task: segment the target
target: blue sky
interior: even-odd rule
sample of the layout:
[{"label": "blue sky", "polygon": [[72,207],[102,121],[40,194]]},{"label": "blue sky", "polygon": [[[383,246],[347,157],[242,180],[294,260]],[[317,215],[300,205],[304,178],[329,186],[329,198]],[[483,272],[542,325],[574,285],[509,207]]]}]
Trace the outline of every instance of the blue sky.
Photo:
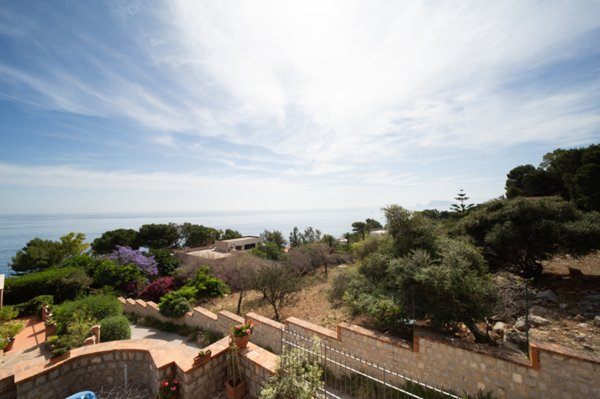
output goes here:
[{"label": "blue sky", "polygon": [[600,140],[600,4],[596,1],[494,2],[300,1],[110,1],[106,2],[2,0],[0,5],[0,212],[93,211],[180,211],[380,207],[394,202],[413,209],[438,204],[443,208],[462,187],[475,203],[502,195],[506,172],[522,163],[538,164],[545,153],[559,147],[585,146]]}]

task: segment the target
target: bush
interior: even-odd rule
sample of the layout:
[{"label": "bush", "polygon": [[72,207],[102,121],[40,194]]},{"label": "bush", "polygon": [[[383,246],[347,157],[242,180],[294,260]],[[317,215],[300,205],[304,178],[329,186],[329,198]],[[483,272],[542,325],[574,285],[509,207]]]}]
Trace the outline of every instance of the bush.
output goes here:
[{"label": "bush", "polygon": [[89,319],[95,322],[111,316],[117,316],[123,314],[123,308],[121,303],[115,297],[108,295],[92,295],[73,301],[68,301],[59,306],[55,306],[53,310],[54,319],[57,325],[57,333],[63,333],[68,329],[68,325],[72,322],[74,318],[85,319]]},{"label": "bush", "polygon": [[142,300],[151,301],[158,303],[162,297],[175,289],[175,278],[171,277],[161,277],[147,285],[140,293],[139,296]]},{"label": "bush", "polygon": [[190,300],[188,292],[191,290],[185,288],[180,290],[171,292],[164,296],[160,301],[159,306],[159,310],[160,314],[166,317],[173,318],[179,318],[186,314],[191,308]]},{"label": "bush", "polygon": [[41,316],[41,309],[43,304],[49,305],[53,304],[54,299],[53,295],[39,295],[26,302],[21,304],[15,305],[15,308],[18,312],[18,316],[22,316],[35,315]]},{"label": "bush", "polygon": [[165,249],[152,249],[149,254],[154,257],[154,259],[157,263],[158,274],[162,276],[167,276],[172,275],[179,266],[181,262],[179,258],[172,254],[169,250]]},{"label": "bush", "polygon": [[8,305],[4,305],[0,311],[0,322],[4,322],[9,321],[13,319],[18,316],[18,311],[15,307]]},{"label": "bush", "polygon": [[25,328],[25,322],[18,320],[13,320],[0,325],[0,350],[3,350],[14,337]]},{"label": "bush", "polygon": [[222,297],[225,293],[229,292],[227,285],[221,280],[211,275],[207,266],[199,269],[194,279],[187,284],[188,287],[192,287],[196,290],[195,295],[195,299],[200,300],[210,298]]},{"label": "bush", "polygon": [[7,304],[14,304],[26,302],[35,297],[43,294],[50,295],[54,295],[55,302],[61,302],[68,299],[73,299],[78,295],[87,291],[91,281],[84,271],[76,267],[65,267],[61,268],[53,268],[40,272],[36,272],[21,276],[7,278],[5,282],[5,299]]},{"label": "bush", "polygon": [[354,277],[355,273],[348,271],[344,271],[332,277],[331,287],[328,292],[328,299],[334,306],[338,306],[342,304],[342,300],[344,295],[348,289],[350,282]]},{"label": "bush", "polygon": [[126,317],[122,315],[114,316],[103,319],[100,321],[101,331],[101,342],[130,339],[131,335],[131,329],[128,321]]},{"label": "bush", "polygon": [[135,294],[145,283],[145,279],[136,265],[131,264],[119,265],[110,260],[104,260],[97,265],[94,274],[94,285],[97,287],[103,287],[107,286],[115,288],[119,292],[123,293],[127,296]]}]

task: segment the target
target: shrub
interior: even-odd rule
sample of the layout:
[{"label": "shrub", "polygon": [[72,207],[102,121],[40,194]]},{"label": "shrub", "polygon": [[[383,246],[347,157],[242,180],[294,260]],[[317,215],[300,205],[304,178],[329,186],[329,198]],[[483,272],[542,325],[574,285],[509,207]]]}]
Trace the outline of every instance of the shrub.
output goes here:
[{"label": "shrub", "polygon": [[128,296],[137,292],[138,288],[144,285],[145,281],[138,267],[132,264],[119,265],[110,260],[104,260],[98,264],[94,273],[94,286],[101,287],[107,286],[112,287]]},{"label": "shrub", "polygon": [[0,325],[0,350],[3,350],[14,337],[25,328],[25,324],[23,321],[17,320],[13,320]]},{"label": "shrub", "polygon": [[84,271],[76,267],[65,267],[61,268],[53,268],[40,272],[36,272],[21,276],[7,278],[5,282],[5,298],[7,304],[14,304],[26,302],[35,297],[43,294],[50,295],[54,295],[54,299],[58,302],[74,298],[88,289],[91,281]]},{"label": "shrub", "polygon": [[69,325],[77,316],[81,319],[89,319],[95,322],[111,316],[117,316],[122,314],[123,310],[122,304],[115,297],[108,295],[92,295],[73,301],[68,301],[59,306],[55,306],[53,310],[54,319],[57,325],[57,332],[61,333],[67,330]]},{"label": "shrub", "polygon": [[139,296],[142,300],[151,301],[158,303],[162,297],[175,289],[175,278],[171,277],[161,277],[147,285],[140,293]]},{"label": "shrub", "polygon": [[128,321],[126,317],[122,315],[117,316],[113,316],[100,320],[101,330],[101,342],[130,339],[131,335],[131,329]]},{"label": "shrub", "polygon": [[181,262],[179,258],[174,255],[167,249],[152,249],[149,254],[154,258],[157,263],[158,274],[162,276],[167,276],[172,275],[179,266]]},{"label": "shrub", "polygon": [[8,305],[4,305],[0,311],[0,322],[5,322],[13,319],[18,316],[18,311],[15,307]]},{"label": "shrub", "polygon": [[39,295],[24,303],[17,305],[15,305],[15,309],[18,311],[18,315],[21,316],[35,315],[41,316],[41,309],[43,304],[49,305],[53,304],[54,299],[53,295]]},{"label": "shrub", "polygon": [[350,282],[354,277],[354,273],[350,271],[344,271],[332,277],[331,287],[328,292],[328,298],[329,302],[335,306],[339,306],[342,302],[343,297],[346,291],[348,290]]},{"label": "shrub", "polygon": [[195,294],[195,298],[199,300],[209,298],[222,297],[225,293],[229,292],[227,285],[221,280],[211,275],[207,266],[199,269],[194,279],[188,283],[188,287],[192,287],[196,290]]},{"label": "shrub", "polygon": [[159,311],[163,316],[171,318],[179,318],[186,314],[190,309],[191,307],[189,295],[185,294],[187,290],[184,289],[176,291],[170,292],[161,299],[159,305]]}]

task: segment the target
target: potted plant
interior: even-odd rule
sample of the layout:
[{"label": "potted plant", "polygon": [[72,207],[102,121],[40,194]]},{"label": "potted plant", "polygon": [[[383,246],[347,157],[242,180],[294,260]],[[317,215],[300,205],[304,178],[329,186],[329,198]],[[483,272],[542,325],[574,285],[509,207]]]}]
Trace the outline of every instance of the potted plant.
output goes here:
[{"label": "potted plant", "polygon": [[175,378],[166,379],[161,382],[159,389],[158,395],[158,399],[176,399],[179,391],[179,379]]},{"label": "potted plant", "polygon": [[194,359],[194,366],[200,366],[205,364],[210,360],[211,356],[211,350],[200,350],[197,355]]},{"label": "potted plant", "polygon": [[242,378],[241,370],[237,346],[234,343],[230,344],[227,356],[228,368],[228,377],[225,383],[225,392],[228,399],[241,399],[245,394],[247,390],[246,382]]},{"label": "potted plant", "polygon": [[6,352],[12,349],[15,338],[16,335],[24,329],[25,325],[23,321],[18,320],[14,320],[3,324],[0,328],[0,336],[2,341],[0,344],[3,348],[4,352]]},{"label": "potted plant", "polygon": [[232,328],[232,332],[231,336],[233,341],[239,350],[246,348],[249,341],[250,336],[252,333],[255,325],[253,321],[249,320],[248,322],[238,325],[237,325]]},{"label": "potted plant", "polygon": [[56,326],[55,322],[51,319],[49,319],[45,321],[45,337],[47,341],[51,336],[56,335]]},{"label": "potted plant", "polygon": [[64,336],[62,339],[58,336],[54,335],[49,338],[46,342],[46,345],[50,352],[50,362],[53,363],[66,359],[70,356],[70,352],[71,346],[66,338]]}]

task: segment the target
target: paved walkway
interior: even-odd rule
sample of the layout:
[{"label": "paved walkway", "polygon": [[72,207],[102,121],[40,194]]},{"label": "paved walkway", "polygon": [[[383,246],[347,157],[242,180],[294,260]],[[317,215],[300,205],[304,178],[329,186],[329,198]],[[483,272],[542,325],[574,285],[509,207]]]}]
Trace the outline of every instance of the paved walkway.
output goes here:
[{"label": "paved walkway", "polygon": [[43,321],[34,316],[30,316],[17,319],[25,322],[25,327],[15,338],[14,344],[10,352],[18,352],[28,350],[44,343],[45,341],[45,326]]}]

